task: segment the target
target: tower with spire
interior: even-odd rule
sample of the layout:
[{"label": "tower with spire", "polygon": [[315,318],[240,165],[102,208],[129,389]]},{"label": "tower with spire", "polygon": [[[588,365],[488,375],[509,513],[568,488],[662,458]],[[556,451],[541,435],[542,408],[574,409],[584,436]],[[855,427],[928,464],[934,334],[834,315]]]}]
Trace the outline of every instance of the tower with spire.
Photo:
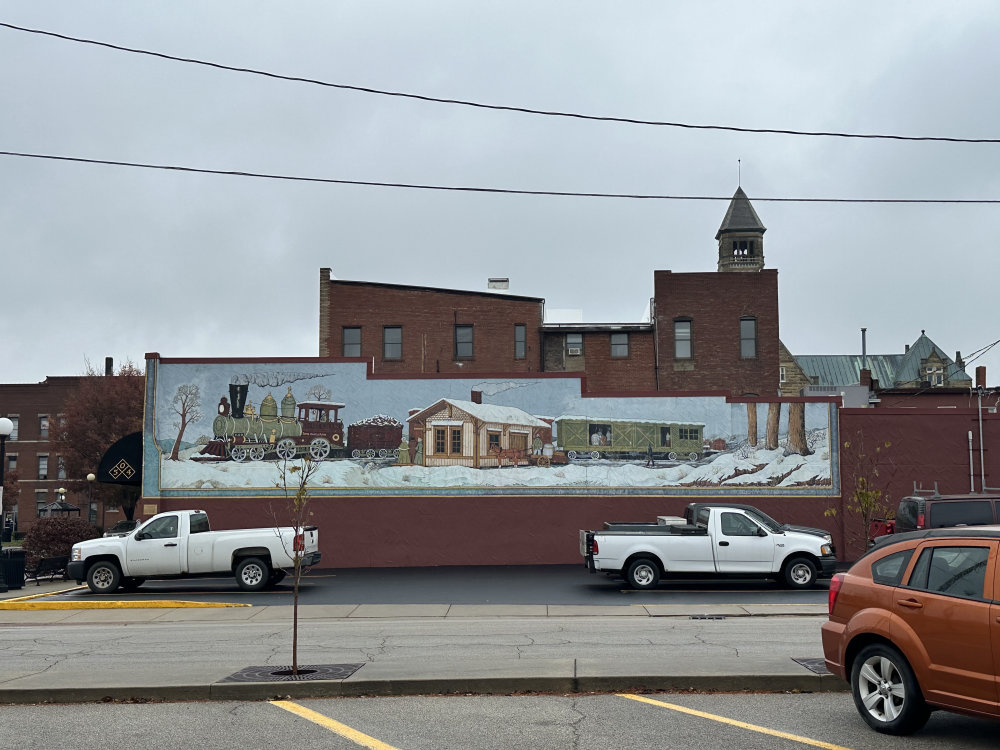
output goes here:
[{"label": "tower with spire", "polygon": [[718,255],[718,272],[758,272],[764,268],[763,235],[766,230],[744,191],[739,186],[732,199],[716,237],[719,244]]}]

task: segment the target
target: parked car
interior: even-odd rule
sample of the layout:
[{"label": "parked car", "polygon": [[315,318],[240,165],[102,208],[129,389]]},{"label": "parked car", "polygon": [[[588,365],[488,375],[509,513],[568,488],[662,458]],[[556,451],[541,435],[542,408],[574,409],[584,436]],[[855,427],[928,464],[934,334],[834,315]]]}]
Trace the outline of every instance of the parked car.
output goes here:
[{"label": "parked car", "polygon": [[845,572],[832,577],[829,594],[829,619],[822,627],[822,641],[827,669],[848,681],[859,714],[875,730],[890,734],[910,734],[923,726],[932,710],[941,709],[1000,720],[997,676],[1000,672],[1000,606],[994,602],[1000,597],[1000,525],[971,528],[938,528],[900,534],[885,538]]},{"label": "parked car", "polygon": [[994,492],[941,495],[935,486],[935,490],[923,490],[915,488],[913,494],[900,499],[894,519],[873,519],[869,531],[869,542],[873,543],[883,536],[930,528],[969,526],[1000,523],[1000,493]]},{"label": "parked car", "polygon": [[138,520],[121,520],[116,523],[102,535],[105,537],[120,536],[124,536],[132,532],[139,525],[140,521]]}]

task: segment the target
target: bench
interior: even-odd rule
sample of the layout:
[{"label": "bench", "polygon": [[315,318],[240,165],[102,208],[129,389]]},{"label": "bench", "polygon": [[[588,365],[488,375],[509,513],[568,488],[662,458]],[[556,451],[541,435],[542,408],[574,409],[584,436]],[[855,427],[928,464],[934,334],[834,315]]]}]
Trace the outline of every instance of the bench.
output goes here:
[{"label": "bench", "polygon": [[56,557],[41,558],[33,568],[26,569],[25,578],[25,583],[29,580],[35,580],[37,586],[40,586],[40,580],[42,576],[49,576],[49,581],[55,580],[57,574],[65,579],[66,573],[66,567],[68,563],[68,556],[58,556]]}]

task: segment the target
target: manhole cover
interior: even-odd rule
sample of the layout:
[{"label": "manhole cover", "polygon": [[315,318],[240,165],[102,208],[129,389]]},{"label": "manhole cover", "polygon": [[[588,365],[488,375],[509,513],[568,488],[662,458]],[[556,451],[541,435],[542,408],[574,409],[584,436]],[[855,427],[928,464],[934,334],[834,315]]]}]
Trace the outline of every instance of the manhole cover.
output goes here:
[{"label": "manhole cover", "polygon": [[825,660],[822,658],[793,658],[794,661],[815,673],[820,675],[827,674],[831,674],[825,665]]},{"label": "manhole cover", "polygon": [[331,680],[340,680],[348,678],[364,665],[362,662],[355,664],[307,665],[299,665],[297,675],[290,674],[292,666],[251,666],[225,678],[221,682],[263,682],[286,681]]}]

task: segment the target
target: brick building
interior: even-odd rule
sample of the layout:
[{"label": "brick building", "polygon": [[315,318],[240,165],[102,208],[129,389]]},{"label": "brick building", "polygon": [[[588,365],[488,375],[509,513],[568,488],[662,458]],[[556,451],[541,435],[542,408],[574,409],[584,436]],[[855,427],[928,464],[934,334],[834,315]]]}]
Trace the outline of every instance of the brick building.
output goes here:
[{"label": "brick building", "polygon": [[545,321],[544,298],[514,296],[497,290],[482,292],[331,279],[331,269],[320,269],[319,355],[323,357],[361,358],[371,363],[374,374],[585,372],[587,392],[720,392],[744,396],[767,396],[779,393],[779,338],[777,270],[764,268],[763,235],[766,230],[742,189],[736,190],[716,236],[718,243],[717,271],[700,273],[656,271],[649,315],[643,321],[618,323],[558,323]]}]

